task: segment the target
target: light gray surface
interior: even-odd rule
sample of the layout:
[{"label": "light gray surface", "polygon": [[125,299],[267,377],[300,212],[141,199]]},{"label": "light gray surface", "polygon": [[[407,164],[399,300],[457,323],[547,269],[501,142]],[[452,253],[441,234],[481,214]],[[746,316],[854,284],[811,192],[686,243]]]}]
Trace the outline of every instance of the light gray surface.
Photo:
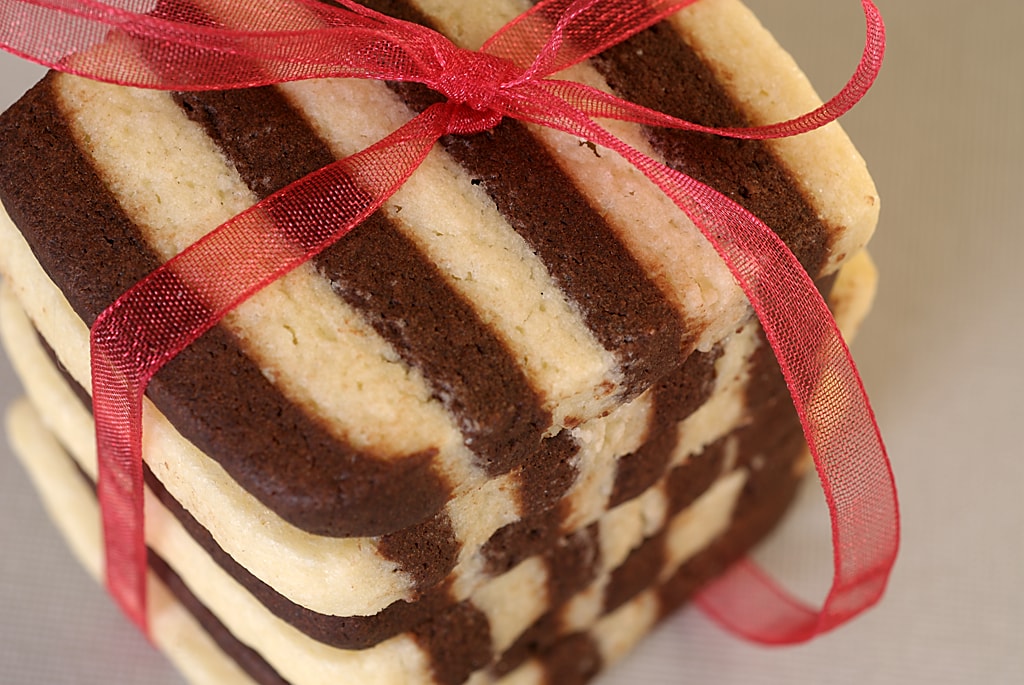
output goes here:
[{"label": "light gray surface", "polygon": [[[1019,261],[1024,250],[1019,189],[1024,176],[1024,94],[1019,73],[1024,57],[1019,37],[1024,25],[1024,2],[993,2],[969,6],[949,0],[889,0],[879,3],[889,23],[890,50],[886,68],[874,92],[844,123],[869,162],[883,197],[882,222],[871,248],[883,275],[879,300],[854,349],[895,463],[903,508],[905,545],[885,603],[851,625],[806,646],[779,650],[750,646],[722,633],[694,611],[685,611],[667,623],[626,662],[601,679],[601,685],[703,683],[771,685],[784,683],[877,684],[1024,683],[1024,503],[1024,467],[1019,440],[1024,372],[1018,342],[1024,338]],[[16,685],[182,684],[180,679],[123,619],[65,550],[30,489],[27,478],[3,444],[0,455],[0,683]],[[757,11],[804,66],[822,92],[834,92],[852,69],[863,29],[855,0],[750,0]],[[809,593],[828,575],[825,516],[815,491],[808,487],[795,514],[762,554],[771,566]],[[0,107],[5,107],[34,80],[33,71],[5,54],[0,57]],[[0,406],[19,393],[6,361],[0,359]]]}]

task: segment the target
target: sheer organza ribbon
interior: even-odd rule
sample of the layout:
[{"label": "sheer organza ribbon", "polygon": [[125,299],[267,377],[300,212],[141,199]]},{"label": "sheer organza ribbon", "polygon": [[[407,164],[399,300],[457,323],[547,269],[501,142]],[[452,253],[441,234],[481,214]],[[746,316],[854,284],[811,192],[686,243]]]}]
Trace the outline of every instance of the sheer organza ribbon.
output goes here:
[{"label": "sheer organza ribbon", "polygon": [[760,219],[711,188],[631,148],[594,121],[603,118],[757,139],[797,135],[831,122],[864,96],[880,69],[885,38],[880,14],[870,0],[861,0],[868,25],[866,48],[853,78],[836,97],[812,113],[775,125],[743,129],[711,129],[669,117],[580,84],[550,78],[556,73],[602,51],[688,5],[695,0],[546,0],[512,21],[475,52],[462,49],[430,29],[389,18],[346,0],[329,5],[311,0],[266,3],[253,0],[212,0],[199,11],[184,0],[98,2],[94,0],[0,0],[0,47],[53,68],[117,84],[172,90],[227,89],[328,76],[420,82],[448,96],[375,145],[307,176],[222,225],[130,289],[97,319],[91,333],[92,373],[108,588],[130,618],[148,632],[142,474],[142,406],[145,387],[158,369],[248,297],[336,241],[380,207],[406,181],[441,136],[485,131],[506,117],[557,129],[616,151],[646,175],[691,218],[719,253],[749,298],[782,368],[823,485],[832,521],[834,572],[832,587],[820,610],[794,599],[746,560],[699,594],[699,605],[731,630],[764,643],[800,642],[843,622],[879,600],[896,557],[899,532],[894,480],[879,431],[855,366],[824,301],[792,253]]}]

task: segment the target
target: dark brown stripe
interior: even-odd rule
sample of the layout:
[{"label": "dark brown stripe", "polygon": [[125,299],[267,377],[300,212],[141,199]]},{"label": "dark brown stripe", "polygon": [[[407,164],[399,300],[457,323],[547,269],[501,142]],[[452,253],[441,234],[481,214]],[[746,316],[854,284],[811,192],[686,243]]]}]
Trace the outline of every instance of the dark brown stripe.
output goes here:
[{"label": "dark brown stripe", "polygon": [[575,458],[581,448],[569,430],[562,430],[556,435],[543,441],[540,450],[521,466],[518,473],[520,488],[518,494],[521,514],[527,517],[539,513],[549,511],[556,507],[575,482],[579,474]]},{"label": "dark brown stripe", "polygon": [[605,219],[592,207],[547,151],[519,122],[506,121],[490,132],[468,137],[455,137],[443,140],[448,153],[474,176],[495,203],[499,211],[542,260],[556,284],[578,308],[586,324],[601,344],[616,355],[623,375],[622,401],[636,397],[660,376],[676,367],[699,331],[685,330],[678,314],[636,260],[619,241]]},{"label": "dark brown stripe", "polygon": [[721,354],[721,348],[717,347],[710,353],[694,352],[682,366],[657,382],[652,389],[653,415],[648,434],[650,438],[635,452],[620,458],[617,465],[616,477],[608,507],[614,507],[639,495],[663,477],[673,450],[678,442],[678,423],[704,404],[711,395],[715,385],[715,363]]},{"label": "dark brown stripe", "polygon": [[558,540],[544,553],[544,560],[548,567],[548,584],[547,595],[552,606],[561,606],[596,579],[600,554],[599,525],[595,523]]},{"label": "dark brown stripe", "polygon": [[486,667],[492,661],[492,644],[488,619],[482,612],[467,601],[441,613],[412,630],[413,636],[430,658],[436,682],[442,685],[460,685],[474,672]]},{"label": "dark brown stripe", "polygon": [[[705,134],[653,127],[646,132],[652,145],[670,166],[714,187],[758,216],[782,238],[813,277],[819,274],[827,256],[829,231],[817,217],[816,212],[798,189],[790,174],[763,142],[734,140]],[[748,126],[749,122],[737,107],[695,50],[684,41],[667,22],[663,22],[608,50],[591,61],[616,93],[628,100],[680,118],[711,126]]]},{"label": "dark brown stripe", "polygon": [[560,628],[557,614],[550,611],[542,616],[521,634],[517,639],[493,664],[490,669],[491,673],[496,677],[502,677],[510,673],[530,659],[539,656],[558,641],[560,635],[564,633]]},{"label": "dark brown stripe", "polygon": [[[376,212],[348,236],[313,258],[317,269],[329,280],[335,292],[353,307],[389,342],[409,365],[421,369],[434,394],[456,418],[467,443],[491,474],[502,474],[536,451],[551,420],[513,357],[489,327],[480,320],[470,303],[452,289],[440,272],[382,212]],[[201,124],[255,194],[262,198],[335,161],[328,147],[275,87],[231,91],[176,94],[176,98],[190,118]]]},{"label": "dark brown stripe", "polygon": [[[749,469],[752,474],[745,485],[742,499],[737,508],[736,517],[743,517],[750,511],[759,509],[763,501],[776,497],[779,485],[792,475],[795,458],[803,454],[806,444],[795,408],[787,392],[770,392],[770,388],[785,388],[785,380],[770,347],[762,334],[760,345],[751,358],[751,378],[746,390],[746,403],[757,419],[735,433],[738,443],[738,465]],[[771,458],[775,454],[794,455],[789,461]]]},{"label": "dark brown stripe", "polygon": [[604,665],[597,642],[588,634],[578,633],[560,639],[542,658],[546,673],[546,684],[551,685],[582,685],[588,682],[600,672]]},{"label": "dark brown stripe", "polygon": [[484,569],[490,576],[499,576],[510,570],[526,559],[547,549],[559,536],[558,524],[560,519],[558,508],[505,525],[493,534],[480,550],[484,561]]},{"label": "dark brown stripe", "polygon": [[667,531],[663,529],[655,535],[647,539],[640,545],[631,551],[621,565],[614,569],[605,591],[604,604],[604,613],[609,613],[620,607],[642,591],[655,584],[667,561],[666,552]]},{"label": "dark brown stripe", "polygon": [[[217,326],[169,363],[149,386],[149,395],[184,436],[222,465],[239,484],[294,525],[314,533],[335,536],[371,536],[390,532],[421,522],[439,510],[448,498],[449,488],[432,470],[433,453],[416,454],[387,462],[344,446],[278,392],[223,329]],[[62,291],[81,318],[89,323],[124,291],[159,264],[138,231],[106,189],[98,174],[76,146],[55,100],[50,75],[0,118],[0,199],[25,236],[41,265]]]},{"label": "dark brown stripe", "polygon": [[667,515],[672,516],[687,508],[713,485],[723,471],[725,462],[725,440],[721,439],[708,445],[698,454],[688,456],[682,463],[672,469],[667,476],[666,491],[668,496]]}]

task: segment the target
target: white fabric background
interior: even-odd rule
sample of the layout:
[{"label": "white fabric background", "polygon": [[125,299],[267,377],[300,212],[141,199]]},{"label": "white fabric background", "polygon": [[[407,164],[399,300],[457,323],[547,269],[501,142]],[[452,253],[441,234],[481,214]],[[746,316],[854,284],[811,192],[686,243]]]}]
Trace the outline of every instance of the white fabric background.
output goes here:
[{"label": "white fabric background", "polygon": [[[600,685],[703,683],[770,685],[786,683],[864,684],[1024,683],[1024,477],[1021,443],[1024,318],[1024,283],[1018,265],[1024,246],[1020,204],[1024,167],[1023,2],[960,3],[949,0],[878,0],[889,26],[890,50],[882,78],[867,99],[843,121],[872,168],[883,199],[882,219],[872,249],[882,273],[879,301],[854,348],[895,465],[903,508],[905,544],[884,603],[849,626],[803,647],[766,649],[739,642],[690,609],[670,620],[630,658],[600,679]],[[180,678],[120,616],[101,591],[74,562],[43,513],[22,470],[3,443],[0,452],[0,683],[15,685],[181,684]],[[833,93],[851,72],[862,41],[862,22],[856,1],[750,0],[751,4],[797,58],[823,93]],[[808,596],[822,596],[829,572],[825,513],[814,488],[806,488],[797,510],[759,556]],[[40,72],[0,54],[0,107],[7,107]],[[0,405],[6,405],[20,392],[5,360],[0,360]]]}]

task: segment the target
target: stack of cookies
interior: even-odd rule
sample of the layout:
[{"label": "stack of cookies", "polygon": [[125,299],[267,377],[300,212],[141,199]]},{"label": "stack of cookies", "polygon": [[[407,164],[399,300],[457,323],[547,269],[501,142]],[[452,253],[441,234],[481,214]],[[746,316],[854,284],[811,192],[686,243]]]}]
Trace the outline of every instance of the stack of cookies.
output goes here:
[{"label": "stack of cookies", "polygon": [[[143,429],[153,639],[194,683],[581,683],[624,654],[645,632],[763,537],[782,515],[807,464],[802,436],[783,381],[745,298],[715,254],[685,216],[620,158],[583,140],[507,121],[485,134],[443,139],[417,173],[385,207],[338,244],[253,297],[161,370],[149,387]],[[127,288],[219,224],[300,177],[382,138],[439,97],[418,85],[330,80],[207,94],[142,91],[51,73],[0,118],[0,254],[2,339],[29,396],[9,412],[8,433],[69,541],[93,572],[100,573],[99,517],[93,489],[96,461],[89,396],[88,325]],[[827,296],[844,331],[853,331],[870,305],[875,276],[863,248],[875,225],[878,200],[863,163],[837,126],[784,142],[741,142],[619,123],[609,126],[619,137],[732,196],[777,230]],[[705,0],[566,74],[670,114],[717,127],[769,123],[815,108],[816,96],[785,54],[737,1]],[[367,0],[367,6],[435,28],[471,49],[529,5],[519,0]]]}]

